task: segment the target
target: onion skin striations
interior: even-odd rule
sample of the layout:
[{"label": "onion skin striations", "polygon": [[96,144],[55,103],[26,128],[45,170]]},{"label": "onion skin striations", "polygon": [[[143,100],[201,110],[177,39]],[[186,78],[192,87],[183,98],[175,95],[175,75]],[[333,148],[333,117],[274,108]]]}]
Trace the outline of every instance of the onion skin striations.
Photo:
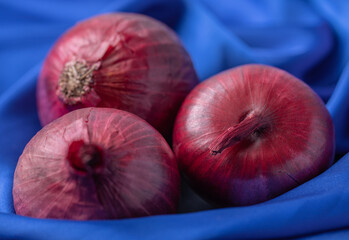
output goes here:
[{"label": "onion skin striations", "polygon": [[175,116],[182,102],[186,96],[198,82],[197,76],[192,64],[190,57],[173,31],[162,23],[149,17],[138,14],[124,13],[111,13],[97,16],[79,23],[66,32],[55,44],[46,58],[40,74],[37,89],[37,100],[40,123],[44,125],[73,110],[86,107],[107,107],[121,109],[135,114],[147,121],[167,139],[171,138]]},{"label": "onion skin striations", "polygon": [[179,112],[175,123],[173,139],[173,149],[186,178],[193,188],[209,201],[224,206],[235,206],[256,204],[273,198],[301,184],[323,172],[333,163],[334,151],[334,129],[331,117],[322,101],[311,88],[298,79],[284,71],[270,66],[252,64],[238,67],[231,69],[214,76],[198,85],[186,98]]},{"label": "onion skin striations", "polygon": [[84,220],[95,219],[118,219],[172,213],[176,211],[179,195],[180,178],[176,161],[172,151],[163,137],[152,127],[142,119],[130,113],[115,109],[97,108],[85,108],[71,112],[49,124],[36,134],[26,146],[18,162],[15,172],[13,190],[14,206],[17,214],[38,218],[50,218]]}]

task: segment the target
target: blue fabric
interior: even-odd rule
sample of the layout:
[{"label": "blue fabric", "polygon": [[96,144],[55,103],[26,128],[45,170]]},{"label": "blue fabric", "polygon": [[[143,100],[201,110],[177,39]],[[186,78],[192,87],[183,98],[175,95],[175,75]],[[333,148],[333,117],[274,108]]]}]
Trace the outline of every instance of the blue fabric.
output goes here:
[{"label": "blue fabric", "polygon": [[[287,238],[316,239],[349,239],[349,154],[345,155],[349,149],[349,2],[344,0],[276,0],[185,0],[181,1],[147,0],[75,0],[30,0],[26,1],[0,0],[0,239],[216,239],[221,238],[254,239]],[[60,34],[78,21],[100,13],[116,11],[138,12],[157,18],[172,27],[179,35],[190,54],[201,80],[221,71],[241,64],[256,62],[277,66],[290,72],[309,84],[324,100],[334,120],[336,131],[337,162],[324,173],[302,185],[270,201],[253,206],[205,210],[209,207],[188,191],[183,192],[181,211],[186,213],[113,221],[72,221],[33,219],[15,215],[12,200],[12,179],[17,160],[27,142],[40,128],[36,110],[35,91],[37,76],[46,53]],[[187,213],[198,209],[202,211]]]}]

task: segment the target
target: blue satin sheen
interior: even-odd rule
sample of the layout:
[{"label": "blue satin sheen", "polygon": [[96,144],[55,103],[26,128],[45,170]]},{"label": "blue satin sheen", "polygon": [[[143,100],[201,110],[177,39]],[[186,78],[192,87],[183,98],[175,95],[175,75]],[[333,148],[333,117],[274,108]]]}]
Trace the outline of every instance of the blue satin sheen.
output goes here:
[{"label": "blue satin sheen", "polygon": [[[75,0],[30,0],[26,1],[0,0],[0,189],[0,239],[234,239],[300,238],[305,239],[349,239],[349,155],[349,113],[349,2],[337,0],[200,0],[167,1],[163,0]],[[37,78],[43,59],[54,42],[64,31],[79,21],[100,13],[117,11],[142,13],[163,21],[177,32],[191,56],[201,81],[223,70],[246,63],[263,63],[279,67],[295,75],[310,85],[326,103],[335,123],[337,162],[329,169],[315,178],[272,200],[252,206],[205,210],[188,213],[202,204],[193,194],[184,193],[181,211],[186,213],[121,220],[99,221],[77,221],[34,219],[15,215],[12,201],[12,180],[17,161],[26,144],[41,127],[38,120],[35,95]]]}]

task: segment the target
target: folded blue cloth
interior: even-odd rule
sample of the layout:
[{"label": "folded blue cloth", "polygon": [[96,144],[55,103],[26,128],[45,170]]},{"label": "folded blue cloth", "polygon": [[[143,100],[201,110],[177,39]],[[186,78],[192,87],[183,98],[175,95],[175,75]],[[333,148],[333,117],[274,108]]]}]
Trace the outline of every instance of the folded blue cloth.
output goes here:
[{"label": "folded blue cloth", "polygon": [[[220,239],[265,239],[276,238],[339,239],[349,238],[349,154],[345,155],[349,149],[349,2],[337,0],[277,0],[186,0],[180,1],[146,0],[81,0],[71,1],[53,0],[49,1],[41,0],[22,1],[0,0],[0,191],[0,239]],[[112,221],[75,221],[35,219],[15,215],[12,200],[12,180],[16,163],[26,144],[41,127],[37,116],[35,95],[37,76],[46,53],[60,34],[77,22],[97,14],[117,11],[136,12],[146,14],[162,21],[174,29],[179,35],[191,56],[201,81],[220,71],[242,64],[255,62],[273,65],[289,71],[310,85],[326,103],[335,123],[336,133],[337,162],[324,173],[300,186],[272,200],[252,206],[206,210],[196,212]],[[199,201],[192,199],[193,195],[187,194],[183,202]],[[191,211],[198,208],[189,204],[182,211]]]}]

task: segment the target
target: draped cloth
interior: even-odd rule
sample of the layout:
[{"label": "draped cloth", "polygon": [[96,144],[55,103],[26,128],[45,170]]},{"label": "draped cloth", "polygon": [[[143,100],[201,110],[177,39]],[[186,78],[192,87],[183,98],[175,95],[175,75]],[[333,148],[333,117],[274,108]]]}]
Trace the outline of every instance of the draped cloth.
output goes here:
[{"label": "draped cloth", "polygon": [[[233,1],[223,0],[146,0],[78,0],[74,1],[60,0],[38,0],[22,1],[0,0],[0,239],[187,239],[264,239],[277,238],[342,239],[349,238],[349,160],[349,108],[349,2],[337,0],[237,0]],[[322,174],[290,191],[269,201],[254,206],[203,210],[191,212],[194,208],[187,207],[183,213],[121,220],[89,221],[79,221],[36,219],[16,215],[13,208],[12,189],[13,175],[17,161],[26,144],[41,127],[38,120],[35,95],[37,77],[46,54],[57,38],[66,30],[79,21],[104,12],[136,12],[151,16],[163,22],[176,31],[191,56],[201,81],[223,70],[246,63],[261,63],[276,66],[289,72],[309,84],[322,98],[334,120],[336,132],[336,163]],[[189,194],[183,197],[186,202],[197,201]]]}]

